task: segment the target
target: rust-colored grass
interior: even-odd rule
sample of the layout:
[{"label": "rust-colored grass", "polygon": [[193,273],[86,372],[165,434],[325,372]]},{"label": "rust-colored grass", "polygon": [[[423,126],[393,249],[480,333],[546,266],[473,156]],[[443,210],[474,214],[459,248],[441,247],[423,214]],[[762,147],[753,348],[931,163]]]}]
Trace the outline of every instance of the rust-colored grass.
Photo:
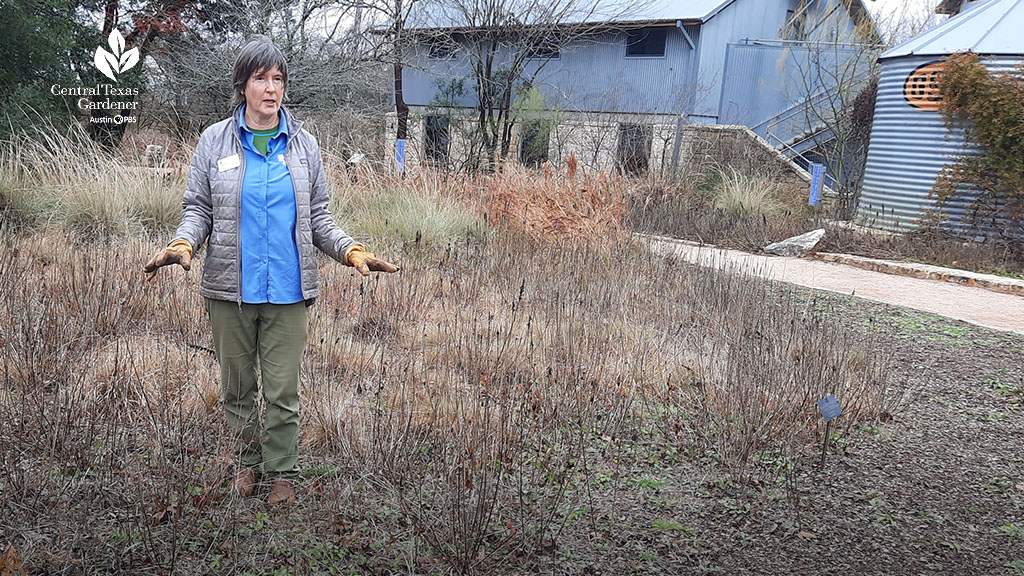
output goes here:
[{"label": "rust-colored grass", "polygon": [[555,172],[548,163],[541,171],[530,171],[517,166],[509,166],[499,173],[482,177],[486,211],[492,220],[539,237],[558,235],[591,239],[621,233],[627,210],[625,201],[628,183],[623,177],[603,173],[591,174],[580,171],[575,156],[568,158],[565,174]]}]

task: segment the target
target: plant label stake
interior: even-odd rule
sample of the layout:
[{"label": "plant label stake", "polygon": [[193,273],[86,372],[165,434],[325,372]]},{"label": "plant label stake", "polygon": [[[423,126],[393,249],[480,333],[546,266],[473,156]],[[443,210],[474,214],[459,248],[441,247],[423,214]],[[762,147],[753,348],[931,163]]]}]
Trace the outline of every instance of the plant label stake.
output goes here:
[{"label": "plant label stake", "polygon": [[815,211],[814,218],[815,226],[818,226],[820,209],[819,202],[819,198],[822,185],[824,170],[824,165],[819,163],[810,163],[809,167],[811,174],[811,183],[809,197],[809,205],[813,206]]},{"label": "plant label stake", "polygon": [[826,429],[821,458],[820,466],[824,468],[827,451],[830,440],[832,425],[832,421],[842,413],[841,408],[838,401],[834,395],[831,394],[817,402],[817,406],[823,418],[826,422]]},{"label": "plant label stake", "polygon": [[814,206],[818,206],[819,197],[822,183],[824,168],[824,164],[814,163],[810,163],[811,178],[811,182],[809,198],[809,205]]},{"label": "plant label stake", "polygon": [[406,139],[398,139],[396,142],[396,170],[400,173],[404,173],[405,165]]}]

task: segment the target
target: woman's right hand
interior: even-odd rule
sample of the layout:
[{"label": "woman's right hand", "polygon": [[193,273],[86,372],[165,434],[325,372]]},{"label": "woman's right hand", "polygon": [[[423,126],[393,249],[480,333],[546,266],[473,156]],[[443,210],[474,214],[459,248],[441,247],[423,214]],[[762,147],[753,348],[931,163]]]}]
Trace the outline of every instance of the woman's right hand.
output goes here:
[{"label": "woman's right hand", "polygon": [[176,240],[167,247],[163,249],[153,256],[144,266],[144,271],[147,275],[147,280],[152,279],[156,274],[159,268],[165,266],[173,264],[179,264],[185,271],[190,270],[192,255],[192,248],[190,243],[185,240]]}]

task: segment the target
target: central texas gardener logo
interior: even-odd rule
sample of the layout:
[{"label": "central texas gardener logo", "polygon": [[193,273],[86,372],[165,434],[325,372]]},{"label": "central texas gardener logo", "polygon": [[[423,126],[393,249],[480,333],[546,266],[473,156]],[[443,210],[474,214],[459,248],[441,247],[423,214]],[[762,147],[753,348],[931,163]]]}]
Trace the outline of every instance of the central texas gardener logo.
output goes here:
[{"label": "central texas gardener logo", "polygon": [[125,40],[121,33],[115,29],[108,37],[108,44],[111,49],[110,53],[102,47],[98,47],[94,56],[94,64],[99,71],[112,80],[117,82],[116,74],[127,71],[136,65],[139,60],[139,54],[137,46],[125,52]]}]

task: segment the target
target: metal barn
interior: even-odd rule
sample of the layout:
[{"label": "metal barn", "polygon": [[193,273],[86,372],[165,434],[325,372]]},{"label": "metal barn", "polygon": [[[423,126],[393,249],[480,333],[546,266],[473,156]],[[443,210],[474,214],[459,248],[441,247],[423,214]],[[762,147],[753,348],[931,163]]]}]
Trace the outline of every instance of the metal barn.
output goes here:
[{"label": "metal barn", "polygon": [[[938,109],[940,98],[935,79],[948,55],[969,50],[979,55],[989,71],[1000,73],[1014,72],[1024,61],[1024,0],[987,0],[969,4],[965,11],[936,27],[882,54],[881,73],[865,173],[856,218],[859,223],[878,228],[896,231],[914,230],[935,204],[930,194],[942,169],[962,155],[975,153],[976,148],[964,140],[963,132],[946,126]],[[947,203],[943,215],[950,230],[972,236],[1006,234],[1005,222],[979,222],[973,203],[977,195],[965,190],[957,198]]]}]

